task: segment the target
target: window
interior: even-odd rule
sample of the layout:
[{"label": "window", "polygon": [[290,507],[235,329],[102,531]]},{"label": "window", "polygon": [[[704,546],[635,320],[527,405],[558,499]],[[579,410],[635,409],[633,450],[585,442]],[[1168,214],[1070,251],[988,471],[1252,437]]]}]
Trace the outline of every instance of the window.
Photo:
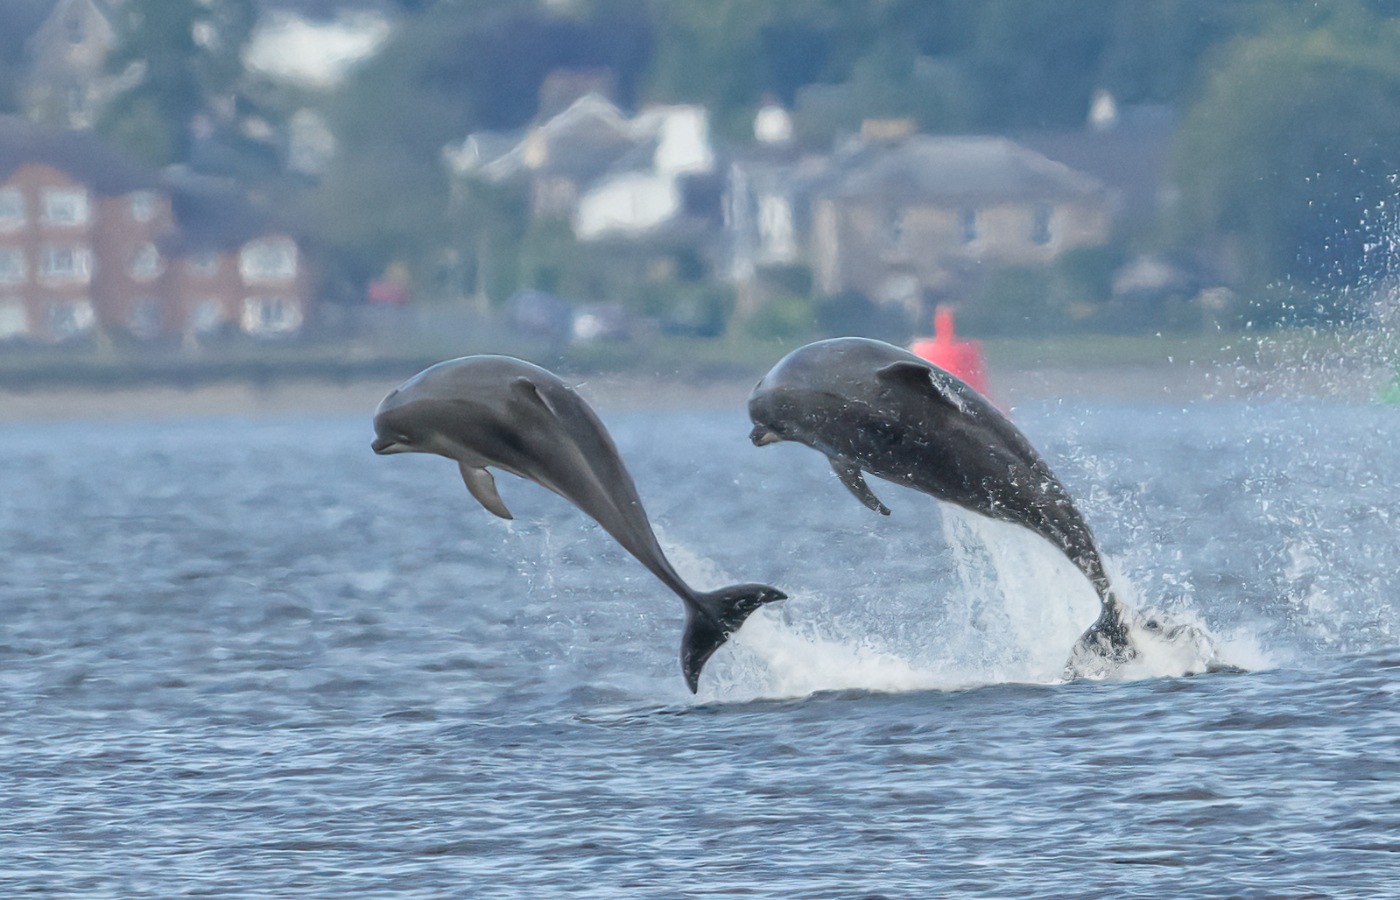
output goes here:
[{"label": "window", "polygon": [[48,283],[86,283],[90,275],[91,254],[85,246],[46,246],[43,251],[42,278]]},{"label": "window", "polygon": [[294,332],[301,324],[303,318],[299,304],[293,298],[281,296],[261,296],[245,298],[241,321],[241,325],[244,331],[252,335],[269,336]]},{"label": "window", "polygon": [[1050,225],[1052,220],[1053,210],[1049,205],[1041,204],[1036,206],[1033,212],[1033,217],[1031,233],[1031,240],[1038,245],[1044,245],[1049,243],[1051,239]]},{"label": "window", "polygon": [[56,340],[63,340],[80,335],[92,329],[96,321],[92,303],[87,298],[78,300],[58,301],[49,305],[47,317],[50,335]]},{"label": "window", "polygon": [[88,219],[88,200],[86,192],[81,189],[51,188],[44,191],[43,198],[45,223],[57,226],[71,226],[87,224]]},{"label": "window", "polygon": [[153,298],[143,297],[134,301],[127,318],[127,327],[135,336],[146,339],[156,338],[161,332],[163,313],[160,303]]},{"label": "window", "polygon": [[900,250],[903,246],[906,232],[907,214],[905,210],[899,209],[887,212],[885,227],[885,240],[888,248],[894,250]]},{"label": "window", "polygon": [[144,223],[150,221],[155,217],[156,205],[155,195],[149,191],[137,191],[129,195],[128,202],[131,218],[135,221]]},{"label": "window", "polygon": [[977,210],[970,208],[965,208],[959,211],[959,224],[962,243],[971,243],[977,240],[978,236]]},{"label": "window", "polygon": [[163,264],[159,253],[154,244],[148,242],[137,248],[130,261],[128,268],[129,276],[138,281],[149,281],[158,277],[163,269]]},{"label": "window", "polygon": [[209,297],[198,299],[194,306],[190,321],[190,328],[197,335],[208,335],[220,329],[225,324],[226,319],[222,303],[217,298]]},{"label": "window", "polygon": [[15,247],[0,247],[0,284],[10,285],[23,283],[27,277],[27,266],[25,254],[22,249]]},{"label": "window", "polygon": [[240,253],[239,267],[243,280],[247,283],[255,283],[290,280],[297,275],[297,247],[291,240],[284,237],[252,241],[245,245]]},{"label": "window", "polygon": [[26,219],[25,207],[23,193],[17,188],[5,188],[0,190],[0,231],[7,232],[17,230],[25,225]]},{"label": "window", "polygon": [[0,298],[0,340],[9,339],[26,336],[29,331],[27,314],[24,303],[20,298],[14,297]]},{"label": "window", "polygon": [[74,9],[69,15],[64,23],[64,28],[67,39],[71,44],[80,45],[87,39],[87,30],[80,12]]},{"label": "window", "polygon": [[765,194],[758,199],[758,228],[762,246],[770,257],[780,259],[787,259],[795,256],[797,251],[794,225],[791,207],[786,197],[772,194]]}]

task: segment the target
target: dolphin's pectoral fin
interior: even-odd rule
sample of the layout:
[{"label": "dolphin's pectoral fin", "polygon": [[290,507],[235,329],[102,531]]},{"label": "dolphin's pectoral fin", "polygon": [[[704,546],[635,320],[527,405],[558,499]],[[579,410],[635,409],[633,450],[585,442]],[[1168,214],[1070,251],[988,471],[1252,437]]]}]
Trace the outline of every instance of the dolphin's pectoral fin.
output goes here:
[{"label": "dolphin's pectoral fin", "polygon": [[835,474],[857,499],[869,508],[883,515],[889,516],[891,512],[873,493],[865,481],[859,466],[853,462],[837,457],[831,457],[830,461]]},{"label": "dolphin's pectoral fin", "polygon": [[459,466],[463,479],[472,496],[494,515],[507,520],[514,518],[499,496],[493,475],[485,468],[470,466],[463,462]]},{"label": "dolphin's pectoral fin", "polygon": [[960,413],[966,413],[966,408],[963,398],[951,385],[946,374],[929,366],[909,361],[897,361],[878,370],[877,376],[880,380],[893,384],[902,384],[950,405]]},{"label": "dolphin's pectoral fin", "polygon": [[515,394],[528,402],[542,406],[553,415],[557,415],[557,412],[547,399],[539,392],[538,387],[527,377],[521,376],[512,380],[511,389]]}]

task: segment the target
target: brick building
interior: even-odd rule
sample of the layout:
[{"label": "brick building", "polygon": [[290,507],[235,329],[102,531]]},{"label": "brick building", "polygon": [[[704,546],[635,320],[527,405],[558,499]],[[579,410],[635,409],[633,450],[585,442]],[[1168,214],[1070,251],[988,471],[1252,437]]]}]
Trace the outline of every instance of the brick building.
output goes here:
[{"label": "brick building", "polygon": [[100,329],[111,335],[146,340],[173,338],[195,341],[226,331],[268,336],[295,333],[305,321],[313,290],[299,236],[253,208],[235,190],[180,183],[126,159],[89,133],[37,131],[13,120],[0,121],[0,339],[56,343]]}]

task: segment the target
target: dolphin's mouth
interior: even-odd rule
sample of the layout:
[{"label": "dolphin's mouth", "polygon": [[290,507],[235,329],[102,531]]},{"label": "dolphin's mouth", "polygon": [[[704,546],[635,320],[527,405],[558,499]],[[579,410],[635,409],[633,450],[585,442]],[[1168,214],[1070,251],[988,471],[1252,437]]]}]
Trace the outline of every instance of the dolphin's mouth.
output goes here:
[{"label": "dolphin's mouth", "polygon": [[402,448],[394,439],[382,436],[377,436],[372,442],[371,447],[376,454],[384,455],[401,452]]},{"label": "dolphin's mouth", "polygon": [[778,442],[784,440],[778,434],[765,426],[761,425],[756,425],[752,430],[750,434],[750,439],[754,445],[759,447]]}]

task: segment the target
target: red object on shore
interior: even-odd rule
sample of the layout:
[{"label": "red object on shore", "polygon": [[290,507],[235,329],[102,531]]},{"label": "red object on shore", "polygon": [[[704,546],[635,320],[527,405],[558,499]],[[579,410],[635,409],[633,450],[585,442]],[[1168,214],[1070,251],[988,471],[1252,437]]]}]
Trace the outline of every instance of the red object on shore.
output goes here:
[{"label": "red object on shore", "polygon": [[940,305],[935,312],[933,338],[917,338],[910,346],[911,352],[956,376],[981,394],[986,395],[987,391],[985,368],[980,342],[956,339],[952,308]]}]

